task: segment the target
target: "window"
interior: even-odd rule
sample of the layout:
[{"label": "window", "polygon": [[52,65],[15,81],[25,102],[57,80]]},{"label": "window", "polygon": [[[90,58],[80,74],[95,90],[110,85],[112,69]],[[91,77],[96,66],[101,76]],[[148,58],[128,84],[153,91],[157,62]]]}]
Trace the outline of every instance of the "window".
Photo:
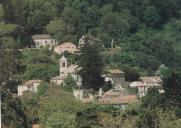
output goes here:
[{"label": "window", "polygon": [[47,43],[47,40],[45,40],[45,43]]},{"label": "window", "polygon": [[66,64],[65,63],[64,61],[62,65],[64,68]]}]

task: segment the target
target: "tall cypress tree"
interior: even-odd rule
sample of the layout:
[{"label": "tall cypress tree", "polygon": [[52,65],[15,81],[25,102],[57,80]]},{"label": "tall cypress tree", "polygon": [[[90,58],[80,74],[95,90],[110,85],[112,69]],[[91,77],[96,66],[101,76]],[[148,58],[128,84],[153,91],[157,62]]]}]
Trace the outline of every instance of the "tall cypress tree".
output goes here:
[{"label": "tall cypress tree", "polygon": [[181,108],[181,79],[180,74],[173,72],[172,72],[166,76],[162,78],[163,80],[163,89],[165,90],[165,94],[167,101],[167,106],[171,106],[176,107],[176,106],[180,108]]},{"label": "tall cypress tree", "polygon": [[89,35],[86,35],[84,41],[84,45],[81,47],[80,52],[81,52],[79,58],[79,66],[81,67],[80,74],[82,77],[82,84],[84,88],[97,90],[101,87],[103,82],[101,76],[102,71],[104,66],[102,58],[100,54],[100,45],[96,39]]}]

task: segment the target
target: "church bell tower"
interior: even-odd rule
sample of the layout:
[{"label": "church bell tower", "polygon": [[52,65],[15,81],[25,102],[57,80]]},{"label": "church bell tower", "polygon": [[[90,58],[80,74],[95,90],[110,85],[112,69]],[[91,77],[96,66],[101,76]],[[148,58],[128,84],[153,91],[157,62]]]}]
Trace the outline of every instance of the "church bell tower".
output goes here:
[{"label": "church bell tower", "polygon": [[68,72],[67,73],[68,66],[68,62],[67,57],[66,59],[64,55],[60,58],[59,62],[60,74],[60,76],[67,76]]}]

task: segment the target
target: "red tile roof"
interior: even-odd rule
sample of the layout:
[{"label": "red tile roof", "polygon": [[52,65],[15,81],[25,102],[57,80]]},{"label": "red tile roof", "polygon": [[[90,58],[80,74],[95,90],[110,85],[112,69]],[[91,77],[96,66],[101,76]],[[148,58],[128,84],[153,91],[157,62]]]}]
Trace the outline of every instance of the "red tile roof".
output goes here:
[{"label": "red tile roof", "polygon": [[111,97],[107,97],[99,99],[98,102],[101,104],[126,104],[134,102],[138,101],[137,100],[137,96],[135,95],[127,95],[123,96]]},{"label": "red tile roof", "polygon": [[137,100],[137,96],[135,95],[129,95],[129,93],[124,89],[112,89],[104,93],[104,95],[97,101],[101,104],[127,104],[131,102],[136,102]]},{"label": "red tile roof", "polygon": [[103,96],[115,96],[124,95],[128,95],[129,93],[124,89],[112,89],[110,90],[106,92],[105,92]]}]

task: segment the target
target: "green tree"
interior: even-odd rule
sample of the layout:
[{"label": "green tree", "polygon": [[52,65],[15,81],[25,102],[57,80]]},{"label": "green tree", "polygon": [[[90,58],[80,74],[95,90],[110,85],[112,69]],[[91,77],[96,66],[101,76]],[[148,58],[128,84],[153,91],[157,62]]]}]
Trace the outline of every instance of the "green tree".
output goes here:
[{"label": "green tree", "polygon": [[43,64],[29,64],[26,69],[24,75],[26,79],[40,79],[48,81],[49,79],[57,75],[58,75],[59,71],[58,64],[57,66],[53,65]]},{"label": "green tree", "polygon": [[76,115],[76,119],[77,125],[76,123],[76,128],[90,128],[96,126],[100,125],[99,124],[98,119],[98,112],[97,107],[93,105],[94,106],[91,106],[78,112]]},{"label": "green tree", "polygon": [[27,119],[27,123],[28,127],[32,127],[32,123],[33,124],[39,123],[38,113],[39,107],[39,102],[38,104],[39,99],[39,95],[38,97],[37,93],[33,92],[27,92],[23,94],[20,98],[22,104],[21,104],[24,111],[26,115]]},{"label": "green tree", "polygon": [[64,84],[62,88],[66,91],[68,91],[72,92],[73,90],[74,89],[75,89],[77,85],[75,81],[70,74],[64,81]]},{"label": "green tree", "polygon": [[159,14],[155,8],[153,7],[147,7],[145,11],[144,12],[143,17],[143,21],[149,26],[155,26],[159,24],[160,20],[161,19]]},{"label": "green tree", "polygon": [[99,52],[99,47],[98,42],[95,42],[95,39],[94,41],[92,37],[91,39],[89,35],[87,35],[85,41],[84,39],[85,43],[83,47],[82,47],[80,52],[81,52],[79,59],[79,66],[81,67],[80,74],[82,77],[82,81],[83,87],[88,88],[92,88],[96,90],[98,90],[102,85],[102,81],[101,76],[104,64],[101,56]]},{"label": "green tree", "polygon": [[6,44],[7,42],[7,40],[5,40],[1,39],[5,37],[5,35],[10,37],[8,38],[12,38],[9,32],[11,32],[13,27],[9,24],[7,25],[3,24],[3,26],[1,23],[1,30],[0,49],[0,81],[1,101],[1,113],[2,121],[1,123],[2,127],[6,128],[10,127],[12,128],[23,127],[27,127],[27,119],[25,114],[22,108],[20,100],[17,98],[13,97],[12,93],[13,91],[11,87],[14,85],[9,81],[14,79],[17,72],[16,66],[17,67],[19,63],[18,53],[17,49],[13,43],[16,43],[12,41],[11,44]]},{"label": "green tree", "polygon": [[46,96],[42,97],[41,98],[39,101],[39,106],[38,116],[40,120],[40,125],[41,123],[42,127],[47,128],[53,127],[58,128],[62,127],[63,128],[74,128],[76,123],[75,120],[76,113],[81,110],[86,106],[81,103],[82,102],[77,101],[71,93],[63,91],[57,86],[52,86],[54,85],[50,86],[46,93]]},{"label": "green tree", "polygon": [[175,107],[173,108],[177,107],[181,108],[181,101],[180,103],[181,99],[181,79],[179,74],[172,71],[169,71],[167,74],[167,75],[162,76],[163,84],[163,88],[165,91],[165,93],[164,93],[166,97],[167,100],[166,101],[167,106],[170,107]]},{"label": "green tree", "polygon": [[44,95],[46,92],[48,88],[48,83],[46,82],[41,82],[39,86],[38,87],[38,95]]}]

